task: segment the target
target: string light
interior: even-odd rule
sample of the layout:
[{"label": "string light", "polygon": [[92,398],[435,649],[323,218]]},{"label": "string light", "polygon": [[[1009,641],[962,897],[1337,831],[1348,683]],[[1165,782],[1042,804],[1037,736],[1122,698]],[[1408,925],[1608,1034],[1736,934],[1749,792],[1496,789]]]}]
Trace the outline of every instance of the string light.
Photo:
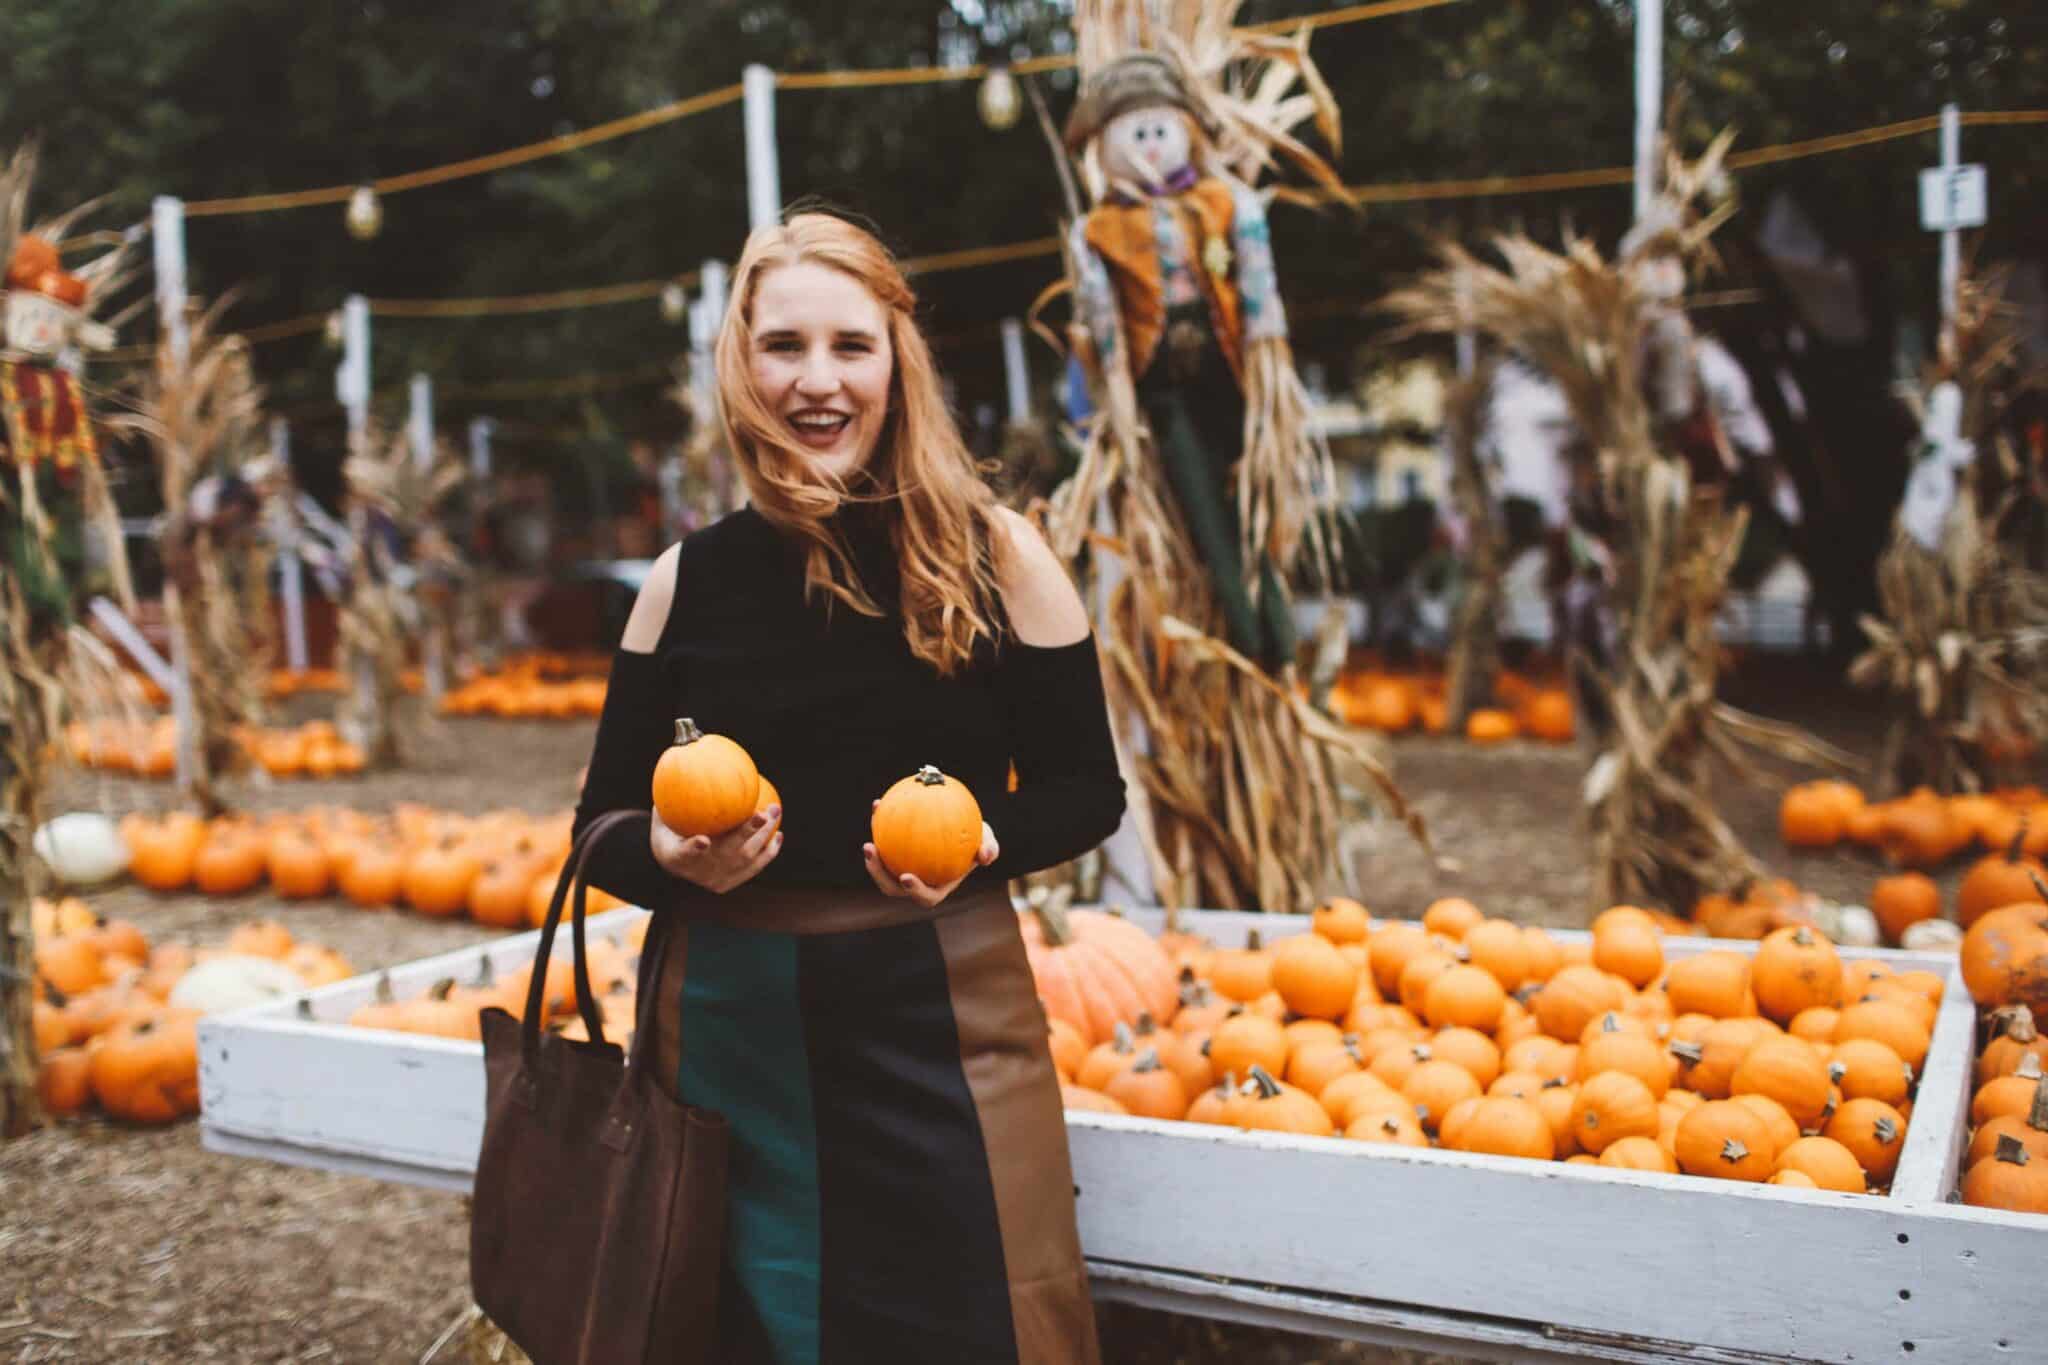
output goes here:
[{"label": "string light", "polygon": [[362,241],[371,240],[379,234],[383,221],[383,212],[378,194],[373,185],[363,184],[356,187],[349,196],[345,213],[345,223],[351,236]]},{"label": "string light", "polygon": [[672,281],[663,286],[659,298],[660,315],[664,321],[673,324],[681,321],[686,316],[688,305],[687,293],[681,283]]},{"label": "string light", "polygon": [[1022,102],[1017,81],[1007,65],[996,64],[990,67],[980,86],[977,99],[978,110],[985,125],[996,132],[1006,131],[1016,124],[1021,114]]}]

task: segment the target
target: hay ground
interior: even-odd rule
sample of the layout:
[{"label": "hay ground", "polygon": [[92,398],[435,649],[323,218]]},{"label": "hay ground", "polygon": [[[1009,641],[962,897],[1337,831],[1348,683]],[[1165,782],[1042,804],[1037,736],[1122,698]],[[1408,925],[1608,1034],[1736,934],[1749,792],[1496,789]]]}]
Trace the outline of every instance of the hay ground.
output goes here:
[{"label": "hay ground", "polygon": [[[466,1304],[466,1224],[457,1198],[350,1177],[215,1155],[201,1150],[196,1124],[144,1131],[93,1120],[67,1123],[0,1148],[0,1361],[181,1362],[416,1362]],[[1584,833],[1570,824],[1582,762],[1573,750],[1517,744],[1486,752],[1457,741],[1406,739],[1391,747],[1400,781],[1420,802],[1442,849],[1461,864],[1455,875],[1439,875],[1393,830],[1378,839],[1357,892],[1377,913],[1414,916],[1436,895],[1464,894],[1492,913],[1554,925],[1583,924],[1589,886]],[[473,813],[508,804],[539,812],[569,806],[591,736],[591,723],[450,720],[426,731],[411,770],[356,781],[243,786],[237,797],[258,810],[331,802],[378,810],[404,798]],[[338,947],[361,969],[377,969],[488,938],[471,924],[357,910],[337,900],[287,904],[263,892],[221,902],[194,895],[158,896],[127,885],[89,897],[103,913],[135,919],[151,937],[218,942],[241,920],[275,914],[297,935]],[[1108,1358],[1122,1365],[1416,1360],[1410,1356],[1121,1308],[1100,1310]],[[1737,702],[1806,723],[1863,756],[1874,752],[1878,726],[1867,705],[1816,670],[1779,666],[1738,679],[1730,694]],[[1718,793],[1738,832],[1779,871],[1826,895],[1860,901],[1880,868],[1854,852],[1790,856],[1775,836],[1776,787],[1729,780]],[[64,805],[99,804],[116,812],[167,803],[163,786],[74,774],[64,782]],[[320,714],[321,699],[300,699],[294,715]],[[1361,1276],[1369,1282],[1370,1248],[1361,1246]],[[1950,893],[1961,870],[1943,876]]]}]

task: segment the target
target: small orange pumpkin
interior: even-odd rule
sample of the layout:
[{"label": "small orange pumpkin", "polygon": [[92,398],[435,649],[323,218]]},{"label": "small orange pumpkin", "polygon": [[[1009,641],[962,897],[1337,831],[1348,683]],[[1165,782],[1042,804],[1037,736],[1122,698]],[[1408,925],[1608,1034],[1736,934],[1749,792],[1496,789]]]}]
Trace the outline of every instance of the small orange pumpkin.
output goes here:
[{"label": "small orange pumpkin", "polygon": [[1686,1111],[1678,1121],[1674,1137],[1674,1155],[1681,1170],[1690,1175],[1755,1182],[1765,1181],[1773,1172],[1775,1146],[1764,1119],[1744,1105],[1730,1100],[1711,1100]]},{"label": "small orange pumpkin", "polygon": [[118,1025],[100,1038],[92,1052],[92,1088],[102,1108],[113,1117],[137,1123],[168,1123],[198,1110],[197,1010],[166,1009],[157,1014]]},{"label": "small orange pumpkin", "polygon": [[1335,1020],[1343,1016],[1351,1004],[1358,986],[1359,971],[1330,941],[1313,932],[1285,938],[1273,949],[1270,984],[1294,1014],[1314,1019]]},{"label": "small orange pumpkin", "polygon": [[974,868],[983,838],[982,811],[972,794],[963,784],[927,764],[914,773],[890,786],[871,816],[871,834],[878,858],[892,874],[915,876],[928,887],[943,887],[962,878]]},{"label": "small orange pumpkin", "polygon": [[663,822],[682,836],[717,836],[733,829],[751,817],[756,811],[760,780],[754,761],[738,743],[722,735],[703,733],[691,717],[677,719],[674,740],[657,762],[652,781],[653,806]]},{"label": "small orange pumpkin", "polygon": [[1571,1127],[1577,1146],[1597,1158],[1610,1144],[1629,1136],[1654,1137],[1659,1127],[1657,1099],[1640,1078],[1622,1071],[1603,1071],[1581,1083],[1571,1113]]},{"label": "small orange pumpkin", "polygon": [[1863,1169],[1872,1185],[1888,1185],[1896,1168],[1906,1129],[1906,1120],[1897,1109],[1878,1100],[1859,1098],[1844,1101],[1824,1127],[1823,1134],[1847,1148]]},{"label": "small orange pumpkin", "polygon": [[1800,1137],[1779,1153],[1774,1166],[1774,1173],[1789,1170],[1797,1171],[1809,1177],[1817,1188],[1857,1194],[1866,1192],[1867,1183],[1863,1170],[1852,1153],[1840,1143],[1822,1136]]},{"label": "small orange pumpkin", "polygon": [[1906,872],[1879,879],[1872,890],[1870,907],[1887,939],[1898,942],[1907,928],[1915,923],[1939,917],[1941,912],[1940,892],[1933,879],[1921,872]]}]

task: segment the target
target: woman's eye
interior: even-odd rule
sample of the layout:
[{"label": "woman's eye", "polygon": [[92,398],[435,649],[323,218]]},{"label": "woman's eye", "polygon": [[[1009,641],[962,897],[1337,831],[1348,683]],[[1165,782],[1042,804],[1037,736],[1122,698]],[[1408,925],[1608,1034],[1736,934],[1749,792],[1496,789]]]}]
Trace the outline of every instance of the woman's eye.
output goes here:
[{"label": "woman's eye", "polygon": [[793,340],[783,339],[768,342],[766,349],[772,353],[785,354],[800,353],[802,348],[800,343]]},{"label": "woman's eye", "polygon": [[840,343],[838,348],[842,353],[859,354],[866,354],[872,349],[866,342],[849,341]]}]

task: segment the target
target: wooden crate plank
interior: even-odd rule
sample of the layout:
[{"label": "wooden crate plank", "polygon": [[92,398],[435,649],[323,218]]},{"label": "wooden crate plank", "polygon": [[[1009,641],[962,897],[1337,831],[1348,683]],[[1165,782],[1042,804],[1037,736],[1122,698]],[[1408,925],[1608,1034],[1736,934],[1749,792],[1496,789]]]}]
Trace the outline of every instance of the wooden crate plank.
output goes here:
[{"label": "wooden crate plank", "polygon": [[1992,1332],[1964,1306],[1971,1301],[2008,1304],[2047,1330],[2033,1257],[1992,1274],[1982,1263],[1898,1241],[1913,1215],[1896,1201],[1414,1149],[1367,1149],[1337,1140],[1203,1130],[1090,1114],[1070,1118],[1084,1248],[1103,1259],[1333,1294],[1356,1294],[1440,1311],[1484,1314],[1610,1334],[1674,1340],[1797,1359],[1860,1361],[1901,1358],[1903,1341],[1915,1340],[1918,1359],[1970,1359],[1991,1348]]}]

